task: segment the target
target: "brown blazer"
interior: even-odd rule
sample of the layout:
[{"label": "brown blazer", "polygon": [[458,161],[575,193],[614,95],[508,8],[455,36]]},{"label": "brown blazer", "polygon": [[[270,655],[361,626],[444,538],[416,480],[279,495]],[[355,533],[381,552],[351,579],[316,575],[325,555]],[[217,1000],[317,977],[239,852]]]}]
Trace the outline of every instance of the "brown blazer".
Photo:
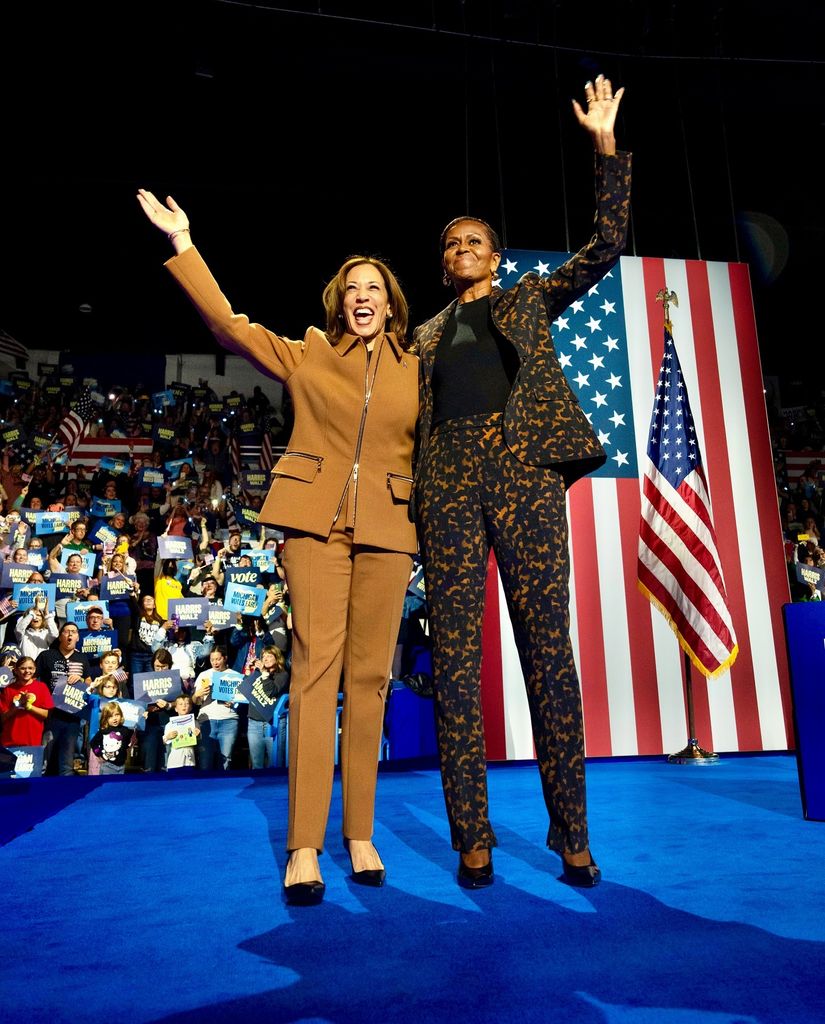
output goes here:
[{"label": "brown blazer", "polygon": [[[375,347],[368,371],[376,376],[365,414],[367,352],[353,335],[345,335],[335,344],[320,330],[311,326],[301,341],[286,339],[234,312],[196,249],[192,247],[165,263],[223,348],[245,357],[267,374],[283,381],[294,403],[295,423],[286,452],[274,467],[272,484],[259,516],[263,522],[328,538],[337,515],[346,515],[350,500],[354,505],[354,543],[413,554],[417,549],[415,530],[407,515],[412,481],[411,462],[418,403],[418,358],[403,350],[391,332]],[[360,440],[357,480],[352,475]]]}]

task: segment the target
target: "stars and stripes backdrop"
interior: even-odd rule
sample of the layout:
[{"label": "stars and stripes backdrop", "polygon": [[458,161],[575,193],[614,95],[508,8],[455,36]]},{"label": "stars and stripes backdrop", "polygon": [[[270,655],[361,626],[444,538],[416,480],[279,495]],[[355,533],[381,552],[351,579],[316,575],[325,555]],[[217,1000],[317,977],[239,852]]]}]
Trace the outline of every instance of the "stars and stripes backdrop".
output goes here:
[{"label": "stars and stripes backdrop", "polygon": [[[702,452],[721,562],[740,654],[729,672],[710,680],[694,677],[695,728],[701,746],[718,752],[787,749],[792,739],[789,687],[780,607],[789,597],[748,269],[742,264],[623,257],[608,277],[560,317],[554,328],[556,348],[566,375],[607,451],[607,465],[573,486],[568,496],[571,566],[571,635],[582,687],[587,755],[596,756],[660,754],[680,750],[687,741],[682,652],[666,620],[637,589],[637,566],[642,476],[657,377],[663,353],[663,313],[655,294],[665,286],[678,294],[680,306],[670,311]],[[494,760],[534,757],[528,707],[510,624],[496,572],[488,577],[482,685],[488,757]],[[530,269],[546,275],[568,256],[556,253],[507,250],[501,265],[501,284],[505,289]]]},{"label": "stars and stripes backdrop", "polygon": [[133,458],[143,458],[152,454],[155,443],[151,437],[134,437],[126,438],[96,437],[85,435],[76,442],[68,463],[69,476],[74,477],[78,466],[83,465],[89,473],[93,472],[101,459],[107,456],[118,458],[128,458],[131,445]]}]

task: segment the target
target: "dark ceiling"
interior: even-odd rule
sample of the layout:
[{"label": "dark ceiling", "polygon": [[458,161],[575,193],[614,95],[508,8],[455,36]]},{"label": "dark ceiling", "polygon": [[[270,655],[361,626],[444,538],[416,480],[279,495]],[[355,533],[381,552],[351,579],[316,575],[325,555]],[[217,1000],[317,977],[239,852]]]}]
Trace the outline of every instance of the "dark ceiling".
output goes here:
[{"label": "dark ceiling", "polygon": [[626,88],[619,143],[635,152],[632,253],[751,262],[764,369],[785,378],[790,401],[793,380],[817,381],[822,343],[814,299],[825,232],[819,198],[823,124],[825,6],[818,0],[782,8],[763,2],[708,3],[629,0],[609,4],[512,0],[256,4],[213,0],[67,5],[55,10],[33,6],[4,17],[4,278],[0,325],[30,348],[208,352],[214,343],[160,267],[171,248],[143,218],[134,197],[137,186],[173,195],[191,216],[193,235],[236,308],[293,337],[321,318],[320,293],[325,280],[351,251],[388,256],[406,286],[415,323],[444,305],[435,242],[443,222],[466,209],[503,226],[511,247],[577,249],[588,237],[593,216],[590,146],[572,118],[569,99],[600,69]]}]

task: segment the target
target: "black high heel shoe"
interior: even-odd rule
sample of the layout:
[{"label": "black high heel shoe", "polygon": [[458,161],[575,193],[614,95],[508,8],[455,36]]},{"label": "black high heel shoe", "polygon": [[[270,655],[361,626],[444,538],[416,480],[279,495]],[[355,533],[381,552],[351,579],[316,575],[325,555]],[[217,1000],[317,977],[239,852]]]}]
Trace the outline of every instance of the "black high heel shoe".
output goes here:
[{"label": "black high heel shoe", "polygon": [[293,906],[306,906],[317,905],[322,902],[325,891],[325,883],[318,881],[301,882],[283,886],[284,897],[287,904]]},{"label": "black high heel shoe", "polygon": [[492,855],[490,851],[488,863],[481,867],[475,868],[466,865],[460,853],[459,858],[459,863],[457,875],[458,884],[462,887],[468,889],[478,889],[491,886],[494,881],[494,875],[492,859]]},{"label": "black high heel shoe", "polygon": [[601,873],[590,853],[590,861],[589,865],[578,866],[569,864],[562,854],[563,873],[562,880],[567,884],[575,887],[588,888],[597,886],[601,879]]},{"label": "black high heel shoe", "polygon": [[[370,887],[381,887],[385,884],[386,874],[385,869],[365,869],[357,872],[353,869],[350,876],[355,883]],[[344,838],[344,848],[350,856],[350,862],[352,868],[352,858],[349,849],[349,840]]]}]

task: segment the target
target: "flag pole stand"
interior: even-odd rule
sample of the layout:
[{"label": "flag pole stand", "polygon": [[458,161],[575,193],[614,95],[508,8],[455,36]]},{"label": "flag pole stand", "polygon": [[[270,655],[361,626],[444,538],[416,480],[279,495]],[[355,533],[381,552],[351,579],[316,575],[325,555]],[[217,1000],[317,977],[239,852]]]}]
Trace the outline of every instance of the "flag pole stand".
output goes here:
[{"label": "flag pole stand", "polygon": [[689,657],[685,653],[685,688],[688,716],[688,727],[689,739],[686,747],[679,751],[668,756],[667,760],[669,764],[714,764],[719,762],[719,757],[716,753],[705,750],[699,745],[695,737],[695,725],[692,686],[691,663]]}]

